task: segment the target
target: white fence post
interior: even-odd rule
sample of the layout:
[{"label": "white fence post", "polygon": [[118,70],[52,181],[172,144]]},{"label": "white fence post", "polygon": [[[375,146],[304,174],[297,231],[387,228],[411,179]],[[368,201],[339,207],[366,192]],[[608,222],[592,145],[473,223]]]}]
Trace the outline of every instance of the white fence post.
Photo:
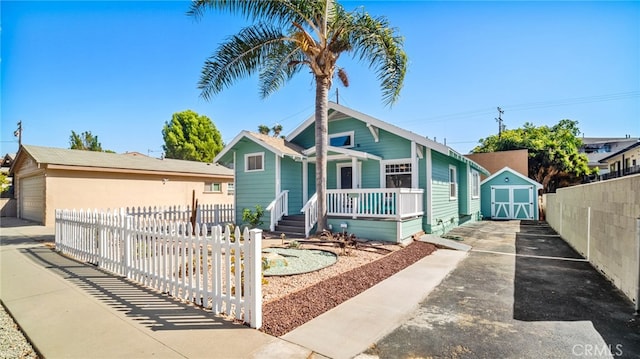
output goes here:
[{"label": "white fence post", "polygon": [[124,267],[122,271],[126,278],[131,278],[132,256],[132,244],[131,242],[132,238],[131,234],[132,220],[134,218],[125,214],[120,214],[123,226],[122,227],[121,237],[123,241],[124,247],[124,259],[123,263]]},{"label": "white fence post", "polygon": [[248,316],[247,320],[252,328],[260,329],[262,325],[262,258],[261,254],[262,230],[258,229],[249,230],[248,253],[249,262],[247,266],[250,270],[248,273],[248,278],[245,278],[245,285],[249,284],[249,289],[244,293],[248,293],[248,299],[246,304],[248,309]]}]

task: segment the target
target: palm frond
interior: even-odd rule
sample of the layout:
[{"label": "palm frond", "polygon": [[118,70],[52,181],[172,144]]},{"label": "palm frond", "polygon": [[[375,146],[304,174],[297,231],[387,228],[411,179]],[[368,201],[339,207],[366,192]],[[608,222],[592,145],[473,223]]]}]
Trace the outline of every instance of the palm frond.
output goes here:
[{"label": "palm frond", "polygon": [[205,61],[198,87],[202,91],[201,96],[206,99],[210,99],[214,95],[233,84],[237,79],[250,76],[269,59],[269,55],[289,40],[278,28],[268,24],[260,23],[243,29],[237,34],[231,37],[227,41],[220,45],[216,52]]},{"label": "palm frond", "polygon": [[390,105],[397,101],[402,88],[407,66],[407,56],[403,49],[404,38],[396,34],[396,30],[390,27],[386,18],[382,17],[374,18],[364,12],[351,13],[353,21],[345,24],[345,32],[349,38],[349,43],[353,50],[355,58],[369,62],[369,67],[374,69],[381,84],[384,103]]},{"label": "palm frond", "polygon": [[300,46],[294,42],[281,42],[272,47],[269,55],[265,60],[261,67],[259,79],[261,97],[265,98],[276,91],[302,69],[308,62]]}]

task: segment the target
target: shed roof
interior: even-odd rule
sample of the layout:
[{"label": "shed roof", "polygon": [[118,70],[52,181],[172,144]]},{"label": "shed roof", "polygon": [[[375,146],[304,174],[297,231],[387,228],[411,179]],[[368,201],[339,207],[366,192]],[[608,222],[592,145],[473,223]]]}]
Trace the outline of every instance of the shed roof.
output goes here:
[{"label": "shed roof", "polygon": [[537,189],[540,189],[544,186],[538,182],[530,178],[523,175],[517,171],[516,171],[512,169],[507,166],[505,166],[505,167],[491,175],[481,182],[481,185],[486,183],[490,181],[496,177],[507,171],[516,176],[524,180],[529,182],[534,185]]},{"label": "shed roof", "polygon": [[217,164],[200,162],[171,159],[160,159],[144,156],[134,156],[123,154],[45,147],[29,145],[23,145],[17,154],[15,164],[24,151],[31,156],[38,164],[80,167],[102,168],[128,170],[136,170],[156,172],[172,172],[178,174],[191,174],[233,177],[233,170]]}]

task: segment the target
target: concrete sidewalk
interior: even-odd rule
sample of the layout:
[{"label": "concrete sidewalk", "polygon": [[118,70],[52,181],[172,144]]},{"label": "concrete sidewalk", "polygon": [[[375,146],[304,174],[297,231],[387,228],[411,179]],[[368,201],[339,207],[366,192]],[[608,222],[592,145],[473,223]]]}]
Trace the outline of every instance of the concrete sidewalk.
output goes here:
[{"label": "concrete sidewalk", "polygon": [[179,302],[162,294],[57,254],[45,244],[53,241],[53,230],[11,218],[2,218],[0,249],[0,299],[36,348],[44,357],[149,358],[320,358],[324,355],[333,358],[352,357],[365,350],[378,339],[398,326],[428,294],[458,263],[467,253],[441,250],[284,336],[277,338],[215,316],[209,312]]}]

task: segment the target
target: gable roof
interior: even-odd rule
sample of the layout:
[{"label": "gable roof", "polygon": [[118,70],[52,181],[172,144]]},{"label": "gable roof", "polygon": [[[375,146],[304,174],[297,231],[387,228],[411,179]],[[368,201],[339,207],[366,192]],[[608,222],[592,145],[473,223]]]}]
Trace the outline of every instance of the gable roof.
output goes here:
[{"label": "gable roof", "polygon": [[281,157],[287,156],[295,158],[302,158],[306,156],[303,153],[303,148],[284,139],[279,137],[274,137],[267,135],[243,130],[228,144],[224,148],[212,161],[217,162],[228,153],[230,149],[234,147],[238,143],[245,138],[265,148]]},{"label": "gable roof", "polygon": [[481,182],[481,185],[489,181],[507,171],[516,176],[535,185],[536,189],[540,189],[544,186],[538,182],[530,178],[525,176],[518,172],[512,169],[507,166],[505,166],[505,167],[498,171]]},{"label": "gable roof", "polygon": [[123,154],[55,148],[27,145],[23,145],[17,155],[11,170],[13,172],[15,166],[24,155],[29,155],[40,165],[84,168],[105,169],[128,171],[169,172],[179,174],[191,174],[230,177],[234,176],[232,170],[218,164],[171,159],[160,159],[144,156],[134,156]]},{"label": "gable roof", "polygon": [[628,146],[617,152],[603,158],[598,161],[602,163],[606,162],[609,159],[615,157],[632,149],[636,147],[640,146],[640,140],[638,140],[638,141]]},{"label": "gable roof", "polygon": [[[333,102],[329,102],[329,121],[347,118],[353,118],[365,122],[371,131],[374,132],[378,129],[382,129],[386,131],[415,142],[420,145],[434,150],[445,155],[467,164],[478,170],[485,175],[489,175],[489,172],[479,164],[465,157],[451,148],[445,145],[434,141],[410,131],[405,130],[396,126],[351,109]],[[244,139],[247,139],[257,144],[282,157],[287,156],[294,158],[304,158],[311,154],[313,154],[315,150],[313,146],[309,149],[305,149],[289,141],[293,139],[314,123],[316,115],[312,115],[300,125],[293,130],[285,139],[247,131],[242,131],[214,158],[214,162],[218,162],[238,143]],[[346,154],[362,158],[377,158],[377,156],[369,155],[359,151],[348,152],[343,149],[332,148],[332,151]]]},{"label": "gable roof", "polygon": [[[347,118],[354,118],[363,122],[370,128],[378,128],[397,135],[401,137],[415,142],[420,145],[434,150],[447,156],[452,157],[464,163],[468,163],[486,175],[490,173],[477,163],[465,157],[451,148],[447,146],[410,131],[401,128],[352,109],[330,101],[328,107],[330,112],[329,117],[329,121]],[[294,130],[286,137],[287,141],[291,141],[307,128],[315,122],[315,115],[312,115]]]},{"label": "gable roof", "polygon": [[[366,123],[369,126],[373,126],[395,134],[435,150],[448,156],[450,148],[446,146],[410,131],[402,129],[396,126],[349,108],[330,101],[328,107],[330,112],[329,117],[329,121],[344,118],[354,118]],[[290,141],[315,122],[315,115],[312,115],[288,135],[286,139]]]}]

